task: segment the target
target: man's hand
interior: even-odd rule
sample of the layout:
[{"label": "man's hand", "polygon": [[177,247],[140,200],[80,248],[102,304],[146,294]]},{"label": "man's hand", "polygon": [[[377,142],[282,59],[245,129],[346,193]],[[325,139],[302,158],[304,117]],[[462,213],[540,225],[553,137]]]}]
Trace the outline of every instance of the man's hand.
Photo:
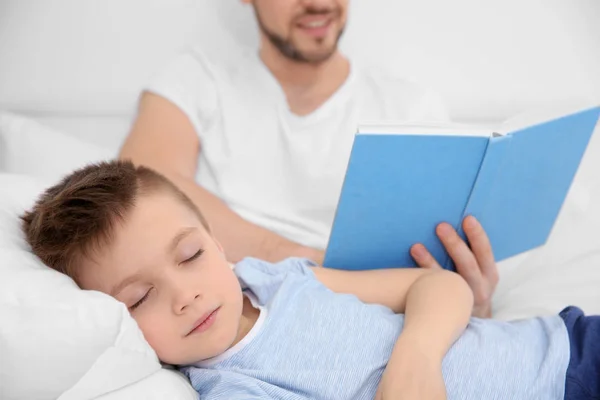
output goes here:
[{"label": "man's hand", "polygon": [[417,350],[407,341],[403,342],[402,335],[396,346],[401,354],[402,352],[402,357],[391,360],[385,370],[377,390],[375,400],[445,400],[447,396],[442,373],[441,359],[432,358]]},{"label": "man's hand", "polygon": [[[470,248],[450,225],[446,223],[439,224],[435,231],[454,262],[458,273],[466,280],[474,294],[474,302],[473,316],[483,318],[491,318],[491,301],[499,279],[497,267],[489,240],[483,228],[474,217],[468,215],[463,222],[463,228],[470,244]],[[439,264],[422,244],[416,244],[411,249],[411,254],[419,266],[423,268],[441,268]]]}]

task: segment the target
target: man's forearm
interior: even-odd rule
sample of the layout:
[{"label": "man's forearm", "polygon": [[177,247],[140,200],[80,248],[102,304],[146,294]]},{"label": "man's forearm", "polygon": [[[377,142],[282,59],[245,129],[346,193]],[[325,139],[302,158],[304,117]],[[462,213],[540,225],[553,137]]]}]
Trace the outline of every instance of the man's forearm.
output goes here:
[{"label": "man's forearm", "polygon": [[173,181],[179,188],[185,192],[200,209],[210,225],[214,236],[222,245],[229,261],[236,262],[248,256],[262,259],[273,262],[292,256],[307,257],[318,263],[322,263],[322,253],[316,250],[305,247],[280,236],[268,230],[251,223],[241,217],[232,210],[220,199],[188,178],[175,174],[166,173],[167,177]]},{"label": "man's forearm", "polygon": [[[407,294],[405,313],[405,321],[403,331],[398,340],[399,344],[410,343],[410,347],[427,357],[431,357],[440,361],[467,326],[473,307],[473,295],[467,283],[457,274],[447,271],[441,271],[424,275],[413,284]],[[394,351],[393,357],[400,356]]]}]

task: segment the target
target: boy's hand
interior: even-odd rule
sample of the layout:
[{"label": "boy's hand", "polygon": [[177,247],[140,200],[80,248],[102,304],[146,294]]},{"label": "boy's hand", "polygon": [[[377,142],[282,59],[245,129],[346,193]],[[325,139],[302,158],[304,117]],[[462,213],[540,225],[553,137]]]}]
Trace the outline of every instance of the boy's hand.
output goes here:
[{"label": "boy's hand", "polygon": [[[466,244],[452,227],[446,223],[439,224],[435,231],[454,262],[458,273],[466,280],[474,294],[474,305],[473,316],[483,318],[491,318],[491,301],[499,279],[497,267],[489,240],[483,228],[473,216],[467,216],[463,222],[463,228],[471,247]],[[411,254],[419,266],[423,268],[442,268],[421,243],[411,247]]]},{"label": "boy's hand", "polygon": [[416,351],[408,345],[400,344],[401,338],[397,346],[406,347],[402,350],[402,356],[390,361],[381,379],[376,395],[375,400],[446,400],[446,390],[442,374],[441,360],[429,357]]}]

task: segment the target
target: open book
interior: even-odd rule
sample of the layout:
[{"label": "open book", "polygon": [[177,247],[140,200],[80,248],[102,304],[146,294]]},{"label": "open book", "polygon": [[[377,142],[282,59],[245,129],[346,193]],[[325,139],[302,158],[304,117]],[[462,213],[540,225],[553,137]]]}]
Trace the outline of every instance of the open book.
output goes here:
[{"label": "open book", "polygon": [[345,269],[368,269],[416,266],[408,250],[417,242],[423,243],[444,268],[453,269],[452,261],[435,235],[435,226],[444,221],[453,225],[464,238],[460,223],[468,215],[474,215],[482,224],[490,239],[497,262],[544,244],[551,231],[600,115],[600,106],[534,121],[513,121],[503,127],[489,127],[452,124],[372,124],[360,126],[355,138],[324,261],[326,267]]}]

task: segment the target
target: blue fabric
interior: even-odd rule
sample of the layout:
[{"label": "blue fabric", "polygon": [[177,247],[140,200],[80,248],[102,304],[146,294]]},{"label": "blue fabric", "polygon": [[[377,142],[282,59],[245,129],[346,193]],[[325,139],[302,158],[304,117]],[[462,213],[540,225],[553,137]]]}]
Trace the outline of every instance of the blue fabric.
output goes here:
[{"label": "blue fabric", "polygon": [[570,360],[567,371],[565,394],[565,399],[570,400],[579,400],[600,399],[600,316],[585,316],[582,310],[576,307],[568,307],[560,313],[569,332],[570,344]]},{"label": "blue fabric", "polygon": [[[237,265],[235,269],[243,288],[251,292],[266,311],[266,316],[258,329],[250,332],[256,335],[243,346],[235,346],[222,356],[204,363],[202,367],[187,367],[183,370],[203,400],[219,399],[340,400],[372,400],[395,343],[403,327],[404,318],[384,306],[363,304],[354,295],[335,294],[317,280],[308,262],[298,259],[290,259],[278,264],[272,264],[252,259],[247,259]],[[507,323],[499,321],[474,319],[444,359],[443,372],[449,399],[474,400],[487,399],[530,399],[563,400],[565,375],[569,359],[569,343],[565,325],[559,316]]]}]

